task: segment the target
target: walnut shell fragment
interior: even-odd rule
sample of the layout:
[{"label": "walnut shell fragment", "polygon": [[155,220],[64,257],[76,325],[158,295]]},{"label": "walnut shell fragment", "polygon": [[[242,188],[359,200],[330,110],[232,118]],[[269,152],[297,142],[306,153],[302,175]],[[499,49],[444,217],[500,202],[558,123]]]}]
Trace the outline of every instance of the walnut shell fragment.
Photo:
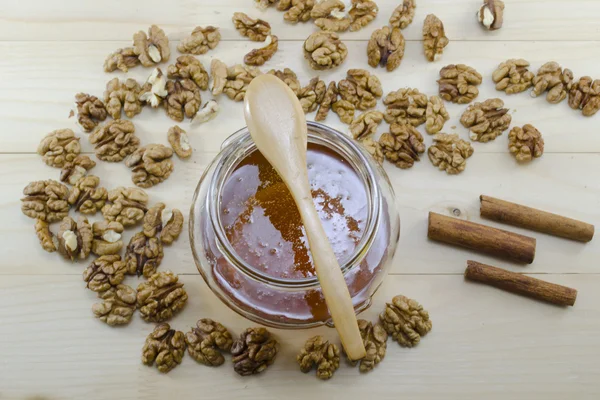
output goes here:
[{"label": "walnut shell fragment", "polygon": [[496,84],[496,90],[503,91],[507,94],[512,94],[521,93],[533,85],[533,79],[535,75],[528,69],[529,65],[529,62],[523,59],[509,59],[499,65],[492,75],[492,79]]},{"label": "walnut shell fragment", "polygon": [[91,175],[87,175],[79,180],[70,191],[68,199],[69,204],[77,211],[81,212],[83,214],[94,214],[103,208],[107,199],[108,191],[103,187],[99,186],[100,180],[97,176]]},{"label": "walnut shell fragment", "polygon": [[446,172],[451,175],[461,173],[466,167],[466,160],[472,155],[474,150],[469,142],[460,139],[458,135],[454,134],[438,133],[433,136],[434,143],[428,148],[428,156],[433,165]]},{"label": "walnut shell fragment", "polygon": [[295,72],[288,68],[283,69],[285,70],[275,70],[273,69],[267,72],[269,74],[274,75],[287,84],[293,92],[297,95],[300,90],[301,86],[299,81]]},{"label": "walnut shell fragment", "polygon": [[37,153],[42,156],[43,161],[48,165],[52,167],[62,168],[66,164],[73,161],[79,154],[81,150],[79,139],[71,129],[58,129],[47,134],[41,141],[37,149]]},{"label": "walnut shell fragment", "polygon": [[353,120],[349,127],[349,129],[354,139],[360,140],[368,138],[373,136],[376,132],[377,128],[383,120],[384,114],[379,111],[373,110],[371,111],[367,111],[363,113]]},{"label": "walnut shell fragment", "polygon": [[110,326],[124,325],[129,323],[136,309],[136,290],[124,284],[120,284],[115,287],[112,287],[106,291],[98,293],[98,297],[104,300],[102,303],[97,303],[92,306],[92,310],[95,316],[103,322]]},{"label": "walnut shell fragment", "polygon": [[223,91],[231,100],[238,101],[243,101],[245,96],[246,90],[250,82],[257,76],[261,74],[260,70],[254,67],[237,64],[227,69],[227,75],[223,90]]},{"label": "walnut shell fragment", "polygon": [[87,258],[91,250],[92,242],[92,232],[91,227],[87,219],[83,217],[79,217],[76,223],[72,218],[67,216],[62,220],[57,234],[58,242],[57,250],[63,257],[72,261],[76,258],[83,259]]},{"label": "walnut shell fragment", "polygon": [[505,6],[503,1],[499,0],[483,0],[483,3],[477,15],[477,19],[482,25],[484,27],[489,30],[496,30],[501,28],[503,23],[503,14]]},{"label": "walnut shell fragment", "polygon": [[175,168],[172,160],[173,150],[161,144],[151,144],[137,150],[126,158],[125,165],[132,169],[132,180],[134,184],[140,187],[145,188],[151,187],[160,183],[167,179]]},{"label": "walnut shell fragment", "polygon": [[69,189],[64,185],[59,182],[52,180],[43,180],[41,181],[34,181],[28,184],[23,190],[24,197],[21,200],[21,209],[23,214],[31,218],[38,219],[48,223],[60,221],[68,215],[69,209],[68,199]]},{"label": "walnut shell fragment", "polygon": [[82,155],[80,154],[72,161],[65,164],[62,169],[60,175],[60,181],[68,183],[72,185],[76,184],[82,177],[86,176],[88,171],[96,165],[95,161],[91,160],[87,155]]},{"label": "walnut shell fragment", "polygon": [[334,68],[340,65],[346,58],[348,53],[346,45],[340,41],[339,37],[336,33],[330,32],[315,32],[308,37],[304,43],[303,47],[304,51],[304,55],[312,69],[317,70],[325,70]]},{"label": "walnut shell fragment", "polygon": [[415,0],[403,0],[402,3],[395,8],[389,20],[389,23],[392,28],[404,29],[409,26],[412,22],[415,14],[416,4]]},{"label": "walnut shell fragment", "polygon": [[345,4],[340,0],[323,0],[316,3],[311,11],[311,17],[314,21],[315,25],[324,31],[337,32],[342,32],[348,30],[351,24],[351,20],[348,14],[344,12],[345,8]]},{"label": "walnut shell fragment", "polygon": [[112,118],[116,120],[121,119],[121,108],[127,117],[131,118],[142,112],[142,104],[139,97],[141,92],[141,88],[139,84],[136,80],[129,78],[122,83],[117,77],[108,82],[104,94],[104,99],[107,111]]},{"label": "walnut shell fragment", "polygon": [[440,97],[445,100],[460,104],[466,104],[472,101],[478,96],[479,92],[477,87],[482,81],[482,76],[473,68],[463,64],[451,64],[442,68],[439,73],[440,77],[438,81]]},{"label": "walnut shell fragment", "polygon": [[541,66],[532,82],[534,86],[531,92],[531,97],[537,97],[547,91],[546,99],[549,103],[556,104],[564,100],[572,86],[573,82],[573,75],[572,71],[566,68],[564,70],[557,62],[548,62]]},{"label": "walnut shell fragment", "polygon": [[105,219],[110,222],[115,221],[120,223],[125,227],[131,226],[142,220],[147,210],[148,196],[142,189],[135,188],[118,187],[108,192],[108,203],[102,209],[102,213]]},{"label": "walnut shell fragment", "polygon": [[505,103],[500,99],[496,98],[494,99],[489,99],[481,103],[474,103],[467,108],[461,117],[460,122],[466,128],[470,129],[470,136],[471,140],[478,141],[484,143],[493,140],[504,132],[510,125],[512,118],[507,108],[503,108]]},{"label": "walnut shell fragment", "polygon": [[76,93],[75,99],[77,110],[77,119],[80,126],[87,132],[91,132],[98,124],[106,119],[108,115],[106,108],[103,102],[95,96],[84,93]]},{"label": "walnut shell fragment", "polygon": [[584,116],[593,116],[600,108],[600,79],[592,80],[592,78],[588,76],[584,76],[572,85],[572,87],[569,92],[569,97],[568,101],[569,105],[572,109],[581,109]]},{"label": "walnut shell fragment", "polygon": [[139,100],[150,105],[151,107],[156,108],[161,105],[168,93],[166,87],[167,79],[160,68],[155,68],[152,73],[148,78],[145,84],[141,87],[140,91]]},{"label": "walnut shell fragment", "polygon": [[171,147],[177,156],[182,159],[188,159],[192,154],[192,148],[190,145],[188,136],[186,132],[179,127],[180,126],[175,125],[169,129],[168,134],[168,141]]},{"label": "walnut shell fragment", "polygon": [[424,52],[427,60],[430,62],[436,61],[440,59],[444,49],[448,45],[449,41],[445,34],[443,23],[438,17],[433,14],[428,14],[424,22],[422,35],[423,37],[423,42]]},{"label": "walnut shell fragment", "polygon": [[369,321],[362,319],[358,319],[358,326],[366,352],[366,356],[360,360],[350,360],[351,364],[355,365],[360,362],[359,372],[369,372],[384,359],[386,352],[388,335],[382,325],[378,323],[374,325]]},{"label": "walnut shell fragment", "polygon": [[95,292],[99,292],[100,293],[116,287],[123,282],[126,272],[126,264],[121,259],[120,255],[115,254],[113,255],[105,255],[98,258],[89,265],[83,273],[83,279],[86,283],[86,287]]},{"label": "walnut shell fragment", "polygon": [[331,108],[338,116],[343,123],[349,124],[353,121],[355,109],[355,106],[350,102],[346,100],[338,100],[332,104]]},{"label": "walnut shell fragment", "polygon": [[188,55],[178,56],[175,64],[169,65],[167,69],[167,74],[170,79],[191,79],[202,90],[206,90],[208,87],[209,76],[202,63],[195,57]]},{"label": "walnut shell fragment", "polygon": [[332,106],[332,104],[336,102],[338,98],[338,94],[337,85],[335,81],[331,81],[328,85],[315,117],[315,121],[322,121],[326,119],[328,113]]},{"label": "walnut shell fragment", "polygon": [[[315,4],[315,0],[291,0],[289,3],[290,7],[286,11],[283,16],[284,20],[294,24],[300,22],[308,22],[311,18],[311,12]],[[283,4],[283,1],[280,1],[279,4]]]},{"label": "walnut shell fragment", "polygon": [[244,63],[248,65],[258,66],[262,65],[272,58],[278,49],[278,37],[274,35],[268,35],[263,43],[263,47],[256,49],[254,49],[244,56]]},{"label": "walnut shell fragment", "polygon": [[129,155],[136,151],[140,143],[139,139],[135,134],[135,128],[133,122],[126,120],[113,120],[96,128],[89,137],[90,143],[95,145],[95,153],[99,160],[110,162],[119,162]]},{"label": "walnut shell fragment", "polygon": [[190,331],[185,334],[185,340],[187,344],[188,354],[198,362],[208,366],[219,366],[223,364],[225,360],[222,354],[223,351],[230,351],[233,343],[233,339],[231,333],[221,324],[210,319],[201,319],[197,322],[196,327],[192,327]]},{"label": "walnut shell fragment", "polygon": [[321,80],[317,77],[311,79],[308,85],[300,89],[297,96],[305,113],[309,113],[315,111],[319,105],[322,101],[325,94],[326,89],[325,82]]},{"label": "walnut shell fragment", "polygon": [[340,348],[335,344],[331,344],[321,336],[316,336],[311,338],[307,341],[299,354],[297,355],[296,360],[299,365],[302,372],[307,373],[315,367],[317,368],[316,374],[319,379],[326,380],[331,378],[339,367],[340,357]]},{"label": "walnut shell fragment", "polygon": [[379,9],[375,1],[369,0],[351,0],[352,6],[348,12],[351,22],[350,27],[350,31],[357,31],[363,28],[375,19],[378,13]]},{"label": "walnut shell fragment", "polygon": [[128,72],[129,68],[132,68],[140,64],[140,61],[137,54],[135,52],[133,47],[129,47],[125,48],[121,48],[110,54],[109,54],[104,63],[104,72],[112,72],[118,69],[124,72]]},{"label": "walnut shell fragment", "polygon": [[259,374],[273,364],[279,349],[279,345],[277,341],[267,329],[260,327],[255,328],[247,328],[233,344],[231,349],[232,361],[234,365],[234,369],[239,375],[244,376]]},{"label": "walnut shell fragment", "polygon": [[201,98],[200,88],[198,86],[192,79],[182,79],[174,81],[170,80],[167,83],[166,88],[168,93],[164,105],[168,116],[174,121],[181,122],[184,120],[184,116],[188,118],[193,118],[200,108],[202,99]]},{"label": "walnut shell fragment", "polygon": [[58,247],[58,239],[50,230],[49,224],[41,219],[36,220],[35,228],[36,234],[38,238],[43,249],[48,252],[55,252]]},{"label": "walnut shell fragment", "polygon": [[382,134],[379,141],[383,155],[389,161],[399,168],[403,169],[407,169],[412,167],[416,161],[420,161],[420,155],[425,152],[425,147],[422,135],[410,124],[405,123],[401,124],[395,124],[391,132]]},{"label": "walnut shell fragment", "polygon": [[161,262],[164,255],[162,243],[158,237],[148,237],[142,232],[137,232],[131,239],[127,247],[124,260],[126,264],[128,274],[132,275],[143,276],[148,278],[155,274],[157,269]]},{"label": "walnut shell fragment", "polygon": [[163,322],[171,318],[176,314],[184,307],[188,297],[187,293],[183,288],[184,284],[178,281],[178,276],[169,271],[156,273],[148,278],[148,280],[139,284],[137,290],[137,303],[140,314],[143,319],[148,322]]},{"label": "walnut shell fragment", "polygon": [[183,228],[184,217],[180,210],[166,208],[164,203],[159,202],[149,209],[144,217],[143,226],[143,232],[148,238],[156,237],[160,239],[161,243],[170,244],[177,239]]},{"label": "walnut shell fragment", "polygon": [[133,37],[134,47],[134,51],[137,55],[141,64],[146,67],[152,67],[156,64],[168,61],[170,57],[169,41],[163,30],[155,25],[149,27],[148,34],[142,31],[137,32]]},{"label": "walnut shell fragment", "polygon": [[399,28],[391,28],[386,26],[382,28],[375,30],[372,34],[367,46],[367,53],[369,65],[374,68],[378,66],[385,67],[387,71],[394,71],[400,64],[404,55],[405,45],[405,40]]},{"label": "walnut shell fragment", "polygon": [[391,303],[387,303],[385,310],[380,314],[379,318],[382,325],[386,332],[403,347],[415,347],[420,341],[421,337],[426,335],[432,328],[432,323],[426,310],[417,302],[402,295],[398,295],[393,298]]},{"label": "walnut shell fragment", "polygon": [[92,252],[97,255],[101,256],[118,254],[123,246],[122,235],[124,228],[122,224],[116,221],[99,221],[92,224],[92,233],[93,237],[92,246]]},{"label": "walnut shell fragment", "polygon": [[148,335],[142,350],[142,363],[151,367],[156,362],[157,369],[163,373],[167,373],[180,364],[185,353],[186,344],[183,332],[172,329],[168,323],[163,323],[156,326],[153,332]]},{"label": "walnut shell fragment", "polygon": [[210,50],[215,48],[220,41],[221,35],[218,27],[208,26],[205,28],[198,26],[192,32],[189,36],[185,38],[178,44],[177,48],[180,53],[185,54],[201,55],[206,53]]},{"label": "walnut shell fragment", "polygon": [[431,96],[427,105],[426,114],[425,113],[426,119],[425,125],[427,133],[432,134],[437,133],[441,131],[446,121],[450,119],[450,117],[447,111],[441,98],[437,96]]},{"label": "walnut shell fragment", "polygon": [[403,88],[390,93],[384,98],[383,103],[387,106],[384,117],[386,121],[391,124],[397,123],[402,124],[406,122],[414,126],[418,126],[426,122],[427,118],[427,108],[429,101],[426,95],[413,88]]},{"label": "walnut shell fragment", "polygon": [[237,31],[243,36],[248,38],[253,41],[261,42],[265,40],[267,36],[271,35],[271,27],[269,23],[263,20],[250,18],[247,14],[240,12],[235,12],[232,17],[232,21]]},{"label": "walnut shell fragment", "polygon": [[517,126],[512,128],[509,134],[509,149],[519,162],[526,162],[530,161],[534,158],[538,158],[542,156],[544,149],[544,141],[540,132],[533,126],[529,124],[525,124],[522,128]]}]

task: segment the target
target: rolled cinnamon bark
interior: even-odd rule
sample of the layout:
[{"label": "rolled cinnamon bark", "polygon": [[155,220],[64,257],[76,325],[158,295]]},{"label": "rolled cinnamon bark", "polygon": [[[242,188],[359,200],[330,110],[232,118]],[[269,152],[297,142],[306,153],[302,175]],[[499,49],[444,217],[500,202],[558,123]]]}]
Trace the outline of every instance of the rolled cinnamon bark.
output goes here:
[{"label": "rolled cinnamon bark", "polygon": [[577,290],[564,286],[551,283],[545,281],[484,264],[475,261],[469,260],[465,272],[466,279],[483,283],[511,292],[520,294],[562,306],[574,306],[577,295]]},{"label": "rolled cinnamon bark", "polygon": [[459,219],[449,217],[436,213],[430,212],[429,217],[428,238],[434,240],[465,247],[487,253],[495,256],[507,258],[516,261],[526,263],[532,263],[535,257],[536,239],[534,238]]},{"label": "rolled cinnamon bark", "polygon": [[583,242],[588,242],[592,240],[594,233],[594,226],[587,223],[540,210],[506,201],[483,195],[479,198],[481,203],[480,210],[481,217],[553,235]]}]

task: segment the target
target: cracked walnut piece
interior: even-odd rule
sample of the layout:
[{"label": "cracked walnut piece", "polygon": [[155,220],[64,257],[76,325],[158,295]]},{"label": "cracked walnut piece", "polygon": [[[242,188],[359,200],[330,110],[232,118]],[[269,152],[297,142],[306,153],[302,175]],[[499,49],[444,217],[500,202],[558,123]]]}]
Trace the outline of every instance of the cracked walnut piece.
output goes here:
[{"label": "cracked walnut piece", "polygon": [[509,59],[499,65],[497,69],[493,73],[492,78],[496,85],[496,90],[503,91],[507,94],[512,94],[521,93],[533,85],[534,74],[528,69],[529,65],[529,62],[523,59]]},{"label": "cracked walnut piece", "polygon": [[432,323],[426,310],[416,301],[400,295],[393,298],[391,303],[387,303],[384,311],[380,314],[379,318],[382,325],[386,332],[403,347],[414,347],[420,342],[420,338],[428,333],[432,328]]},{"label": "cracked walnut piece", "polygon": [[175,79],[190,79],[195,82],[198,87],[202,90],[206,90],[208,87],[209,76],[202,63],[195,57],[188,55],[184,55],[177,58],[176,63],[168,66],[167,71],[168,78]]},{"label": "cracked walnut piece", "polygon": [[142,363],[151,367],[156,362],[157,369],[163,373],[167,373],[181,363],[184,355],[186,346],[185,339],[183,332],[172,329],[168,323],[163,323],[156,326],[153,332],[148,335],[142,350]]},{"label": "cracked walnut piece", "polygon": [[366,152],[370,154],[371,156],[377,163],[382,164],[384,159],[384,156],[380,142],[374,140],[370,137],[366,138],[359,141],[359,142]]},{"label": "cracked walnut piece", "polygon": [[132,180],[135,185],[144,188],[149,188],[162,182],[168,178],[174,169],[174,165],[172,160],[173,150],[161,144],[150,144],[137,150],[126,158],[125,165],[132,169]]},{"label": "cracked walnut piece", "polygon": [[416,128],[409,124],[405,123],[403,124],[394,124],[390,133],[386,133],[382,134],[379,141],[383,155],[389,161],[399,168],[406,169],[413,167],[415,161],[420,161],[419,155],[425,152],[425,147],[422,135],[418,132]]},{"label": "cracked walnut piece", "polygon": [[87,155],[78,155],[74,160],[64,165],[61,171],[60,176],[60,182],[66,182],[72,185],[76,184],[82,177],[86,176],[88,171],[96,165],[95,161],[91,160]]},{"label": "cracked walnut piece", "polygon": [[382,112],[375,110],[371,111],[367,111],[363,113],[353,120],[349,127],[349,129],[354,139],[360,140],[372,137],[375,133],[380,123],[382,122],[384,115]]},{"label": "cracked walnut piece", "polygon": [[446,121],[450,119],[450,117],[446,109],[442,100],[439,96],[431,96],[427,105],[426,114],[426,120],[425,125],[427,133],[432,134],[439,133],[437,132],[441,131]]},{"label": "cracked walnut piece", "polygon": [[258,66],[262,65],[272,58],[278,49],[278,37],[274,35],[269,35],[263,43],[263,47],[256,49],[254,49],[244,56],[244,63],[248,65]]},{"label": "cracked walnut piece", "polygon": [[537,97],[548,90],[546,98],[549,103],[556,104],[564,100],[572,86],[573,82],[573,76],[572,71],[566,68],[562,69],[558,63],[554,62],[547,62],[539,69],[532,82],[534,87],[531,93],[531,97]]},{"label": "cracked walnut piece", "polygon": [[92,252],[97,255],[101,256],[118,254],[123,246],[122,235],[124,228],[122,224],[116,221],[99,221],[92,224],[92,232],[93,236],[92,247]]},{"label": "cracked walnut piece", "polygon": [[303,45],[304,55],[312,69],[317,70],[325,70],[334,68],[340,65],[346,58],[348,53],[346,45],[340,41],[339,37],[336,33],[330,32],[315,32],[307,38]]},{"label": "cracked walnut piece", "polygon": [[315,336],[307,340],[300,353],[297,355],[296,360],[299,365],[302,372],[307,373],[315,367],[317,368],[316,374],[319,379],[326,380],[331,378],[339,367],[340,357],[340,350],[336,344],[330,343],[321,336]]},{"label": "cracked walnut piece", "polygon": [[[284,13],[283,17],[285,21],[289,22],[294,24],[298,22],[308,22],[311,18],[311,12],[315,4],[315,0],[291,0],[290,4],[290,8]],[[281,0],[279,4],[284,3]]]},{"label": "cracked walnut piece", "polygon": [[199,123],[204,123],[209,121],[216,117],[220,110],[220,106],[214,99],[210,99],[210,100],[206,102],[204,106],[198,111],[194,117],[191,122],[201,124]]},{"label": "cracked walnut piece", "polygon": [[262,372],[275,361],[279,345],[277,341],[265,327],[247,328],[234,343],[231,348],[232,360],[235,372],[242,376],[258,374]]},{"label": "cracked walnut piece", "polygon": [[182,40],[177,46],[178,51],[183,54],[188,54],[199,55],[207,53],[210,50],[215,48],[218,44],[221,38],[219,28],[208,26],[205,28],[199,26],[194,29],[190,35]]},{"label": "cracked walnut piece", "polygon": [[512,118],[508,113],[509,109],[504,108],[504,103],[501,99],[496,98],[489,99],[481,103],[474,103],[467,108],[459,120],[463,126],[471,131],[470,136],[471,140],[485,143],[494,139],[502,134],[510,125]]},{"label": "cracked walnut piece", "polygon": [[442,68],[439,73],[441,78],[437,81],[439,86],[439,94],[442,99],[460,104],[466,104],[472,101],[478,96],[479,92],[477,87],[482,81],[482,76],[473,68],[463,64],[451,64]]},{"label": "cracked walnut piece", "polygon": [[36,220],[35,228],[36,234],[38,238],[43,249],[48,252],[55,252],[58,247],[58,240],[56,236],[50,231],[49,224],[41,219]]},{"label": "cracked walnut piece", "polygon": [[192,148],[190,145],[188,136],[186,132],[178,126],[176,125],[169,129],[168,134],[168,141],[171,147],[177,156],[182,159],[188,159],[192,154]]},{"label": "cracked walnut piece", "polygon": [[148,238],[157,237],[163,244],[170,244],[177,239],[181,232],[183,227],[184,217],[180,210],[166,208],[164,203],[159,202],[149,209],[148,210],[144,218],[143,225],[143,232]]},{"label": "cracked walnut piece", "polygon": [[142,104],[139,97],[140,96],[141,88],[138,82],[131,78],[126,79],[125,82],[120,82],[118,78],[114,78],[108,82],[104,94],[104,99],[107,111],[112,118],[116,120],[121,118],[121,108],[127,117],[131,118],[142,112]]},{"label": "cracked walnut piece", "polygon": [[283,69],[285,70],[277,70],[271,69],[273,70],[268,71],[268,74],[274,75],[288,85],[293,92],[297,95],[300,90],[301,86],[299,81],[295,72],[288,68]]},{"label": "cracked walnut piece", "polygon": [[108,203],[102,208],[102,212],[105,219],[110,222],[115,221],[120,223],[125,227],[131,226],[142,220],[147,210],[148,196],[142,189],[135,188],[118,187],[108,192]]},{"label": "cracked walnut piece", "polygon": [[593,116],[600,108],[600,79],[592,80],[592,78],[588,76],[584,76],[579,79],[579,81],[575,82],[569,92],[569,97],[568,101],[569,105],[572,109],[581,109],[584,116]]},{"label": "cracked walnut piece", "polygon": [[23,190],[24,197],[21,200],[22,203],[21,208],[22,212],[28,217],[41,220],[50,223],[60,221],[68,215],[69,208],[68,199],[69,189],[65,185],[53,180],[42,180],[40,181],[34,181],[28,184]]},{"label": "cracked walnut piece", "polygon": [[122,283],[125,277],[126,271],[126,265],[124,261],[122,261],[120,255],[115,254],[113,255],[105,255],[98,258],[89,265],[83,273],[83,279],[86,283],[86,287],[95,292],[102,293]]},{"label": "cracked walnut piece", "polygon": [[138,232],[131,238],[126,250],[124,261],[126,262],[127,269],[127,273],[131,275],[143,276],[148,278],[155,274],[157,269],[161,262],[164,255],[162,243],[158,237],[148,237],[142,232]]},{"label": "cracked walnut piece", "polygon": [[358,110],[365,110],[376,107],[377,99],[381,97],[383,93],[380,80],[374,75],[363,69],[349,69],[347,73],[346,79],[342,80],[338,83],[338,90],[340,97],[344,100],[350,101]]},{"label": "cracked walnut piece", "polygon": [[352,123],[354,117],[355,107],[351,102],[342,99],[337,101],[333,103],[331,108],[334,113],[336,113],[342,122],[348,124]]},{"label": "cracked walnut piece", "polygon": [[62,168],[66,164],[74,160],[79,154],[81,150],[79,139],[71,129],[58,129],[47,134],[41,141],[37,149],[37,153],[42,156],[43,161],[48,165],[52,167]]},{"label": "cracked walnut piece", "polygon": [[390,93],[384,98],[383,102],[386,107],[384,118],[390,124],[407,122],[414,126],[418,126],[426,122],[427,118],[426,114],[428,103],[428,97],[424,94],[420,93],[418,89],[410,88],[403,88]]},{"label": "cracked walnut piece", "polygon": [[534,126],[527,124],[522,127],[513,127],[509,134],[509,151],[514,154],[518,162],[525,162],[530,161],[534,158],[538,158],[542,156],[544,149],[544,141],[540,132],[539,132]]},{"label": "cracked walnut piece", "polygon": [[446,172],[451,175],[461,173],[466,167],[466,160],[472,155],[474,150],[470,143],[459,138],[457,134],[438,133],[433,136],[434,143],[428,148],[428,156],[433,165]]},{"label": "cracked walnut piece", "polygon": [[337,32],[342,32],[348,30],[351,24],[351,20],[347,13],[344,12],[345,8],[344,2],[340,0],[323,0],[316,3],[311,11],[311,17],[314,21],[315,25],[324,31]]},{"label": "cracked walnut piece", "polygon": [[269,23],[263,20],[250,18],[247,14],[240,12],[235,12],[232,17],[232,21],[237,31],[243,36],[248,38],[253,41],[261,42],[265,40],[267,36],[271,35],[271,27]]},{"label": "cracked walnut piece", "polygon": [[75,97],[77,112],[77,119],[80,126],[87,132],[91,132],[98,124],[106,119],[108,115],[106,108],[103,102],[95,96],[84,93],[78,93]]},{"label": "cracked walnut piece", "polygon": [[184,307],[188,297],[186,292],[183,288],[184,284],[178,281],[178,276],[169,271],[157,273],[148,278],[148,280],[139,284],[137,290],[137,304],[142,318],[147,322],[163,322],[171,318],[176,314]]},{"label": "cracked walnut piece", "polygon": [[211,93],[216,96],[222,93],[224,89],[225,85],[227,81],[227,77],[228,73],[226,64],[216,58],[211,61],[211,73],[213,84],[212,82]]},{"label": "cracked walnut piece", "polygon": [[399,28],[391,28],[386,26],[382,28],[375,30],[372,34],[367,46],[367,50],[368,62],[371,67],[376,68],[377,66],[386,67],[387,71],[392,71],[397,68],[400,64],[404,55],[405,45],[405,40]]},{"label": "cracked walnut piece", "polygon": [[483,0],[483,3],[477,15],[478,20],[486,29],[491,30],[496,30],[501,28],[503,23],[504,2],[500,0]]},{"label": "cracked walnut piece", "polygon": [[140,64],[140,60],[135,52],[133,47],[127,47],[118,49],[107,57],[104,63],[104,72],[112,72],[118,69],[124,72],[128,72],[129,68],[132,68]]},{"label": "cracked walnut piece", "polygon": [[350,17],[351,22],[350,27],[350,31],[357,31],[361,29],[367,25],[374,20],[377,15],[379,10],[377,5],[375,1],[369,0],[352,0],[352,6],[348,13]]},{"label": "cracked walnut piece", "polygon": [[63,257],[72,261],[76,258],[83,259],[87,258],[91,250],[92,242],[92,232],[91,227],[87,219],[80,216],[76,223],[71,217],[67,216],[61,222],[57,236],[58,240],[58,251]]},{"label": "cracked walnut piece", "polygon": [[301,104],[302,108],[305,113],[309,113],[315,111],[319,105],[322,101],[325,94],[326,89],[325,82],[321,80],[317,77],[311,79],[308,85],[300,89],[297,96]]},{"label": "cracked walnut piece", "polygon": [[359,319],[358,322],[359,329],[366,352],[366,356],[360,360],[350,360],[352,365],[356,365],[356,363],[360,362],[359,372],[369,372],[384,359],[386,352],[388,335],[381,324],[377,323],[374,325],[369,321]]},{"label": "cracked walnut piece", "polygon": [[168,93],[166,89],[166,85],[167,81],[161,69],[157,67],[148,78],[145,84],[140,88],[139,100],[148,104],[152,107],[156,108],[161,105],[161,104]]},{"label": "cracked walnut piece", "polygon": [[227,75],[223,90],[223,91],[231,100],[238,101],[243,101],[245,96],[246,91],[249,84],[255,77],[261,74],[261,71],[254,67],[237,64],[227,69]]},{"label": "cracked walnut piece", "polygon": [[335,81],[331,81],[328,85],[315,117],[315,121],[321,121],[325,120],[333,103],[337,102],[338,96],[337,85]]},{"label": "cracked walnut piece", "polygon": [[69,204],[76,210],[84,214],[94,214],[103,208],[107,199],[107,190],[103,187],[99,187],[100,180],[97,176],[91,175],[87,175],[79,180],[70,191],[68,199]]},{"label": "cracked walnut piece", "polygon": [[134,47],[134,51],[137,55],[141,64],[146,67],[152,67],[156,64],[168,61],[170,57],[169,41],[163,30],[155,25],[149,27],[148,34],[142,31],[137,32],[133,37]]},{"label": "cracked walnut piece", "polygon": [[104,300],[102,303],[97,303],[92,306],[92,311],[96,317],[110,326],[124,325],[129,323],[136,309],[136,290],[127,285],[121,284],[111,288],[106,291],[98,293],[98,297]]},{"label": "cracked walnut piece", "polygon": [[174,81],[169,80],[166,87],[168,94],[165,100],[164,105],[168,116],[174,121],[181,122],[184,120],[184,116],[189,118],[193,118],[201,107],[201,98],[200,89],[194,81],[190,79],[183,79]]},{"label": "cracked walnut piece", "polygon": [[394,10],[389,20],[389,23],[392,28],[404,29],[409,26],[412,22],[415,14],[416,4],[415,0],[403,0],[402,4],[398,5]]},{"label": "cracked walnut piece", "polygon": [[114,120],[96,128],[89,137],[90,143],[95,145],[95,153],[99,160],[110,162],[119,162],[129,155],[136,151],[139,145],[139,139],[135,134],[135,128],[133,122],[126,120]]},{"label": "cracked walnut piece", "polygon": [[440,59],[444,49],[448,45],[449,41],[445,34],[443,23],[438,17],[433,14],[429,14],[425,19],[422,32],[424,52],[427,60],[430,62],[436,61]]},{"label": "cracked walnut piece", "polygon": [[210,319],[201,319],[197,321],[196,327],[192,327],[190,331],[185,334],[185,340],[187,344],[188,354],[198,362],[208,366],[219,366],[223,364],[225,360],[222,354],[223,351],[230,351],[233,343],[233,338],[230,332],[221,324]]}]

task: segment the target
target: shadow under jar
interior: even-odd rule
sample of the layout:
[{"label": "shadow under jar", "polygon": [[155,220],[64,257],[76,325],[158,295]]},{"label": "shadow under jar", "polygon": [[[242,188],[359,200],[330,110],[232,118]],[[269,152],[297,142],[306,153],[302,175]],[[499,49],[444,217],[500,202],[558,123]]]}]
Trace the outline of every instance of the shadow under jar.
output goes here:
[{"label": "shadow under jar", "polygon": [[[205,171],[195,191],[189,222],[190,243],[198,270],[213,292],[232,309],[248,319],[268,326],[280,328],[307,328],[331,323],[330,315],[317,278],[300,215],[289,192],[279,176],[256,148],[248,132],[246,127],[235,133],[224,142],[220,153]],[[399,222],[393,190],[383,169],[357,144],[345,135],[322,124],[308,122],[308,140],[307,165],[313,200],[342,270],[357,314],[369,307],[373,295],[387,274],[399,237]]]}]

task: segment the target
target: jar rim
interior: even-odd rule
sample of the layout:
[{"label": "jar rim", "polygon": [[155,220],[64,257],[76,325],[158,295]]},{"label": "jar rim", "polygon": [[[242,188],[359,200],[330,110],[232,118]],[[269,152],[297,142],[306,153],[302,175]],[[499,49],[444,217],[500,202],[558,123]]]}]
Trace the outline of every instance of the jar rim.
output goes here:
[{"label": "jar rim", "polygon": [[[297,279],[282,278],[274,277],[256,269],[239,256],[226,236],[225,229],[220,212],[221,194],[225,183],[242,160],[257,149],[249,133],[248,128],[244,127],[233,134],[225,140],[222,146],[222,156],[220,162],[216,165],[215,170],[210,182],[206,199],[209,218],[221,250],[231,264],[239,271],[256,281],[273,286],[291,289],[302,289],[319,286],[318,276],[314,276]],[[366,192],[368,213],[363,233],[351,256],[340,266],[344,275],[354,267],[358,267],[370,248],[378,230],[382,199],[380,191],[371,162],[363,150],[347,136],[340,132],[323,124],[307,120],[308,136],[308,142],[325,146],[343,157],[350,165],[361,179]]]}]

